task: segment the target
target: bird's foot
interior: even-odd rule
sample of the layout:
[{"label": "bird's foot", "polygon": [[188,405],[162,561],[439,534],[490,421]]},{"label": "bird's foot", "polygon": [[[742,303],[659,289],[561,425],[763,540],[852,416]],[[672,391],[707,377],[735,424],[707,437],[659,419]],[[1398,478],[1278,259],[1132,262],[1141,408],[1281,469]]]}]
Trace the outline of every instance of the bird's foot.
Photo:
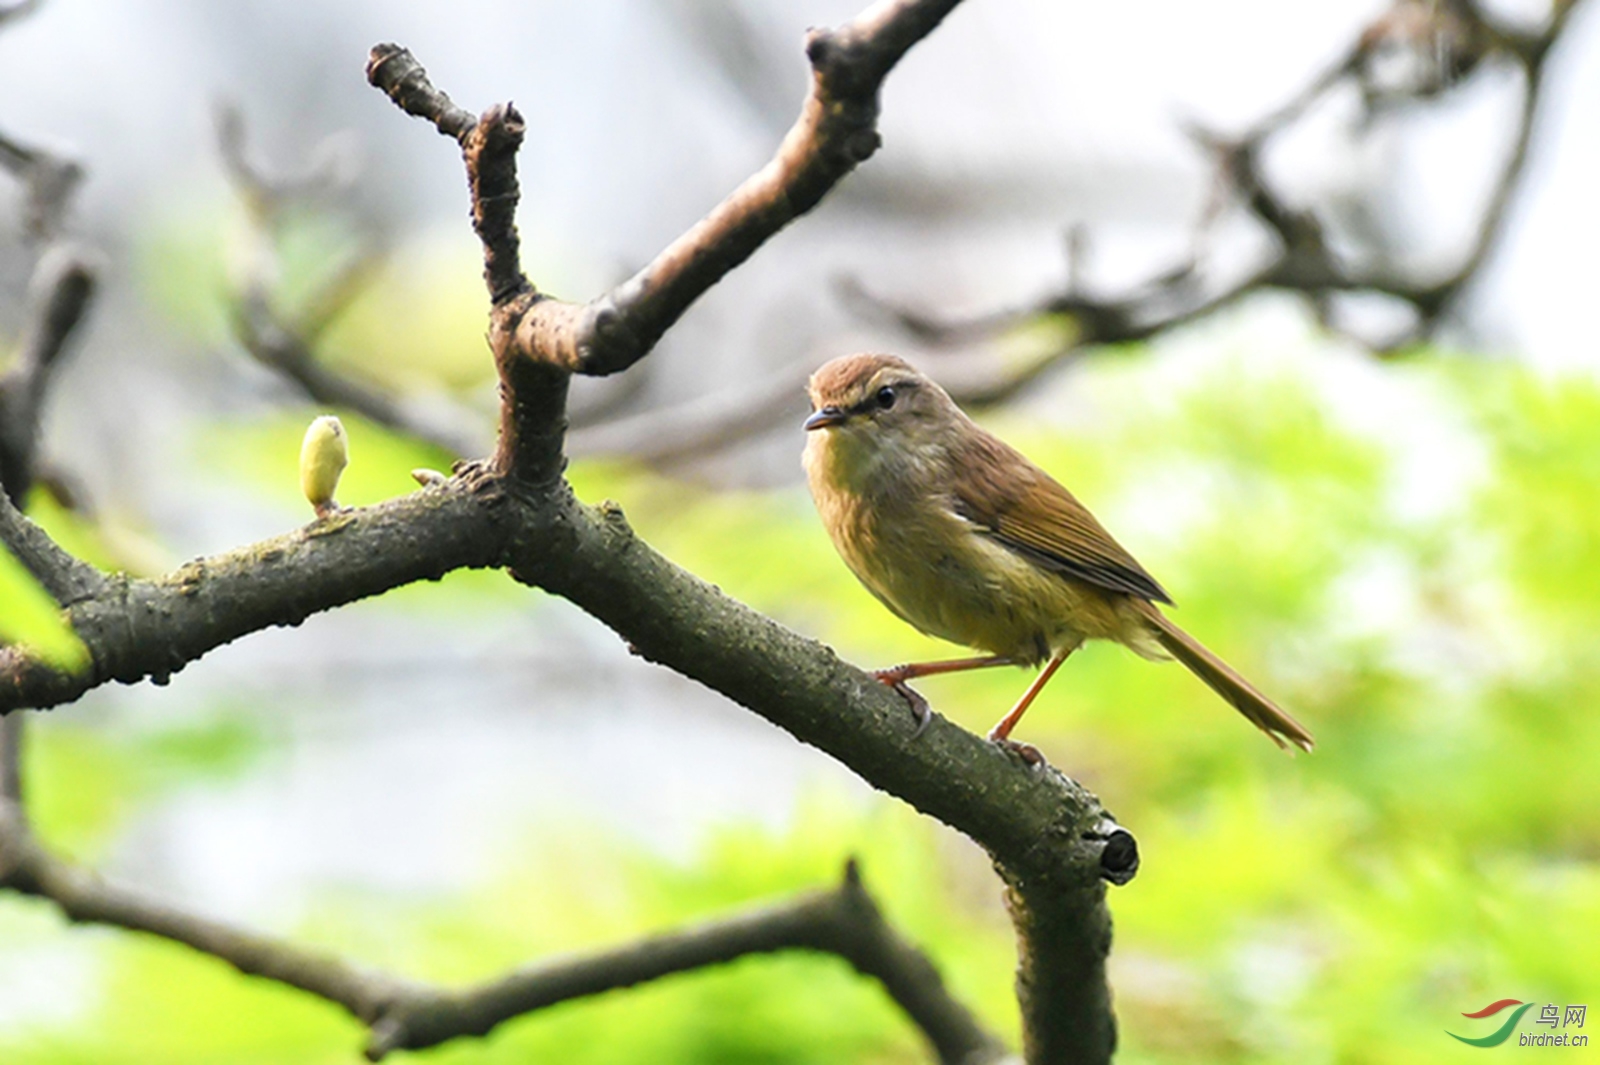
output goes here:
[{"label": "bird's foot", "polygon": [[895,667],[888,669],[874,671],[873,675],[881,683],[889,687],[903,698],[910,708],[916,723],[913,738],[921,735],[931,722],[932,714],[931,708],[927,700],[907,684],[903,671],[905,667]]},{"label": "bird's foot", "polygon": [[1000,734],[997,730],[991,730],[988,736],[989,741],[1011,754],[1020,758],[1031,767],[1039,767],[1047,764],[1042,752],[1036,747],[1030,744],[1012,739],[1005,735]]}]

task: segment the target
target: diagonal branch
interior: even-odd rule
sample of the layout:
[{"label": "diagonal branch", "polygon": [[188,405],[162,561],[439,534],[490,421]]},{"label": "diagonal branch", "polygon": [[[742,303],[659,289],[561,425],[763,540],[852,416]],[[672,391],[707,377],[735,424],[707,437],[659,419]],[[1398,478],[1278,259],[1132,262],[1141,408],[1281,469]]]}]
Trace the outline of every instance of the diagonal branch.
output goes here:
[{"label": "diagonal branch", "polygon": [[[492,108],[476,121],[432,87],[408,53],[388,45],[374,50],[368,76],[406,110],[429,118],[463,147],[492,302],[490,340],[502,382],[501,442],[494,460],[402,499],[340,515],[270,541],[195,562],[157,581],[116,580],[71,606],[68,617],[94,660],[81,677],[57,673],[22,649],[0,649],[0,710],[59,704],[109,680],[165,679],[188,662],[235,637],[464,566],[509,566],[519,580],[565,596],[616,630],[638,653],[708,685],[839,760],[873,784],[965,833],[989,851],[1005,884],[1021,941],[1018,985],[1030,1062],[1105,1062],[1116,1044],[1104,967],[1110,942],[1105,883],[1126,883],[1138,869],[1137,846],[1088,791],[1051,768],[1031,766],[941,718],[918,730],[898,696],[821,645],[785,629],[668,562],[636,538],[613,506],[594,510],[578,505],[562,477],[568,375],[613,373],[641,360],[686,307],[877,148],[877,88],[894,63],[953,8],[956,0],[884,0],[838,31],[815,31],[808,42],[814,81],[800,118],[770,162],[638,275],[593,303],[577,306],[542,297],[521,277],[513,219],[521,120],[510,106]],[[908,1011],[924,1010],[928,984],[919,978],[904,989]],[[32,852],[10,848],[0,870],[28,867]],[[305,977],[290,961],[283,979],[342,981],[340,971]],[[227,946],[263,966],[256,940]],[[201,926],[226,945],[231,930]],[[399,1025],[396,1045],[413,1045]],[[84,887],[69,877],[60,891]]]},{"label": "diagonal branch", "polygon": [[649,353],[661,336],[697,298],[790,221],[812,209],[836,183],[876,152],[882,141],[877,131],[878,91],[885,76],[910,47],[935,28],[959,0],[892,0],[878,4],[838,30],[812,30],[806,48],[813,70],[812,86],[798,119],[780,145],[773,159],[631,279],[590,305],[575,344],[558,346],[527,344],[528,350],[584,374],[607,374],[621,371]]},{"label": "diagonal branch", "polygon": [[408,113],[426,119],[462,146],[473,196],[473,220],[485,252],[485,274],[492,300],[490,340],[506,394],[494,467],[537,489],[549,489],[561,475],[568,373],[606,376],[640,361],[695,300],[788,223],[813,208],[830,189],[878,148],[878,91],[885,76],[910,47],[936,27],[960,0],[882,0],[837,30],[812,30],[806,44],[814,78],[800,115],[769,162],[631,279],[586,304],[572,304],[542,295],[523,275],[517,260],[515,154],[523,136],[523,120],[511,105],[496,105],[475,121],[430,82],[410,52],[394,44],[376,45],[368,59],[368,80]]},{"label": "diagonal branch", "polygon": [[48,593],[64,608],[105,593],[110,587],[110,580],[94,567],[78,559],[57,545],[44,530],[27,518],[5,494],[0,493],[0,546],[12,553]]}]

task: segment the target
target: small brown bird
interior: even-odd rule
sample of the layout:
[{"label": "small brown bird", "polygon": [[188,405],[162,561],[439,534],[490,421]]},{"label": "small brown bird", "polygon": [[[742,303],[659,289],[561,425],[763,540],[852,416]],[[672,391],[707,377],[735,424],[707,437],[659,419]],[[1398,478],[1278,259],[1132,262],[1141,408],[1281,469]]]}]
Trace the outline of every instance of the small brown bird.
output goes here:
[{"label": "small brown bird", "polygon": [[860,581],[895,614],[925,633],[989,652],[985,657],[903,665],[874,674],[906,697],[925,721],[927,706],[905,683],[922,676],[1002,665],[1046,666],[1010,711],[989,733],[989,739],[1004,743],[1027,708],[1068,656],[1090,638],[1115,641],[1150,659],[1176,658],[1278,744],[1311,749],[1314,739],[1297,721],[1163,614],[1158,604],[1172,602],[1164,590],[1070,492],[1012,448],[971,421],[938,385],[896,356],[861,353],[832,360],[812,375],[804,463],[814,501],[837,550]]}]

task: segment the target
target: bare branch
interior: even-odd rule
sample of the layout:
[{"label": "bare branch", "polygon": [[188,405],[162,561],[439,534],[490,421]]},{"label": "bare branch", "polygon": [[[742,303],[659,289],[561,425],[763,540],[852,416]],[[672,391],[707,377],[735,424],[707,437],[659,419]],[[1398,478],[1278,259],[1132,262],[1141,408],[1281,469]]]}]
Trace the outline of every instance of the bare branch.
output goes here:
[{"label": "bare branch", "polygon": [[795,367],[773,373],[771,380],[756,388],[733,388],[673,407],[646,411],[629,417],[622,417],[570,431],[566,450],[573,456],[624,454],[650,465],[669,465],[712,454],[774,427],[785,413],[795,413],[795,425],[805,410],[804,387],[809,370]]},{"label": "bare branch", "polygon": [[216,107],[215,120],[219,156],[230,182],[251,207],[253,213],[267,220],[262,224],[270,226],[272,217],[293,202],[344,191],[352,184],[359,169],[349,138],[335,136],[326,138],[313,151],[299,173],[272,173],[249,157],[247,127],[242,109],[232,102],[222,102]]},{"label": "bare branch", "polygon": [[[208,650],[242,635],[463,566],[507,566],[520,581],[565,596],[613,628],[636,652],[720,691],[847,765],[869,782],[962,831],[988,850],[1009,889],[1022,946],[1019,983],[1030,1058],[1105,1063],[1115,1046],[1115,1031],[1104,972],[1110,942],[1105,883],[1125,883],[1138,869],[1137,847],[1091,793],[1047,765],[1032,765],[940,718],[919,728],[899,697],[816,642],[802,638],[674,566],[635,538],[614,506],[593,510],[577,504],[561,475],[569,375],[613,373],[638,362],[695,299],[877,149],[877,91],[888,70],[953,8],[956,0],[884,0],[838,31],[815,31],[807,42],[814,80],[801,116],[769,163],[633,279],[581,307],[542,297],[521,279],[513,220],[520,119],[507,105],[474,120],[431,86],[411,56],[390,45],[374,50],[368,76],[407,111],[427,117],[463,147],[492,302],[490,340],[502,384],[501,442],[494,460],[402,499],[322,520],[282,537],[196,562],[156,581],[115,580],[72,604],[67,617],[93,657],[82,676],[60,674],[22,649],[0,649],[0,710],[56,705],[106,681],[166,677]],[[0,878],[14,888],[56,898],[72,916],[146,928],[351,1006],[374,1027],[374,1049],[419,1045],[433,1011],[453,1010],[467,1032],[552,999],[551,969],[516,974],[471,1001],[356,973],[342,962],[279,950],[268,941],[98,889],[93,878],[42,856],[14,822],[0,828]],[[992,1041],[940,1000],[937,979],[907,960],[910,948],[881,931],[845,955],[863,971],[877,973],[944,1054],[990,1053]],[[689,957],[706,943],[668,938],[615,957],[624,983],[660,971],[663,943]],[[1105,332],[1121,320],[1074,294],[1073,311]],[[600,989],[592,969],[577,963],[585,987]]]},{"label": "bare branch", "polygon": [[672,565],[634,536],[614,505],[593,511],[567,501],[559,539],[514,549],[512,575],[566,597],[619,632],[634,652],[712,687],[834,757],[872,783],[973,838],[993,856],[1000,874],[1035,916],[1018,924],[1019,936],[1042,928],[1052,940],[1024,946],[1022,977],[1047,992],[1024,1003],[1025,1025],[1038,1029],[1029,1038],[1057,1052],[1030,1061],[1105,1061],[1116,1041],[1103,973],[1109,940],[1103,881],[1124,882],[1137,870],[1137,847],[1090,793],[1052,768],[1030,769],[1007,752],[936,716],[922,733],[902,701],[869,676]]},{"label": "bare branch", "polygon": [[[1080,327],[1076,338],[1060,347],[1051,358],[1067,358],[1091,345],[1142,339],[1208,314],[1258,290],[1277,289],[1305,296],[1327,328],[1342,329],[1333,314],[1334,296],[1364,291],[1392,297],[1411,307],[1415,321],[1399,334],[1386,337],[1350,337],[1382,355],[1429,338],[1484,265],[1505,225],[1509,206],[1523,175],[1542,97],[1544,64],[1579,0],[1554,3],[1552,16],[1541,31],[1521,32],[1499,27],[1471,0],[1395,0],[1329,68],[1320,73],[1300,92],[1235,138],[1190,127],[1191,134],[1217,161],[1218,187],[1198,222],[1191,261],[1117,296],[1089,298],[1078,281],[1025,307],[959,320],[942,321],[854,293],[855,303],[892,318],[913,335],[936,344],[962,344],[987,339],[1023,321],[1046,315],[1071,315]],[[1368,261],[1343,261],[1330,247],[1315,209],[1290,204],[1267,179],[1259,163],[1266,146],[1337,89],[1350,84],[1359,89],[1369,109],[1444,97],[1478,66],[1495,59],[1512,64],[1522,73],[1522,103],[1512,144],[1491,192],[1474,223],[1468,251],[1443,275],[1415,277],[1394,268],[1380,252],[1367,255]],[[1277,239],[1277,251],[1242,277],[1224,281],[1204,276],[1205,239],[1227,203],[1240,204]],[[1373,61],[1384,49],[1405,48],[1416,55],[1423,68],[1401,85],[1379,84]],[[1007,370],[984,392],[1007,396],[1048,368],[1048,358],[1018,374]]]},{"label": "bare branch", "polygon": [[806,45],[813,69],[813,86],[800,115],[769,163],[630,280],[588,306],[585,335],[565,349],[527,343],[528,351],[555,358],[574,372],[600,374],[616,373],[642,358],[694,300],[790,221],[811,209],[844,176],[877,151],[881,141],[876,129],[879,88],[884,77],[912,45],[934,29],[956,5],[957,0],[888,0],[834,31],[812,30]]},{"label": "bare branch", "polygon": [[554,484],[561,470],[567,374],[607,375],[628,368],[650,352],[662,335],[697,298],[790,221],[812,208],[838,181],[878,149],[877,94],[883,78],[911,46],[937,26],[959,0],[882,0],[853,21],[835,31],[813,30],[806,42],[814,79],[800,116],[772,160],[634,277],[585,306],[543,297],[522,275],[516,261],[514,156],[522,135],[522,120],[509,105],[491,108],[476,122],[431,84],[411,53],[393,44],[374,47],[368,62],[368,80],[409,113],[427,119],[462,144],[473,195],[473,221],[485,249],[486,275],[492,298],[490,342],[507,395],[494,467],[538,487]]},{"label": "bare branch", "polygon": [[49,249],[39,260],[32,279],[26,325],[17,359],[0,380],[0,484],[11,499],[20,503],[32,481],[43,409],[51,376],[71,347],[69,342],[76,334],[94,293],[98,268],[97,258],[83,249],[62,245]]},{"label": "bare branch", "polygon": [[[65,608],[105,592],[108,587],[108,579],[94,567],[76,558],[60,547],[38,526],[23,515],[6,494],[0,493],[0,543],[14,555],[52,597]],[[5,655],[5,649],[0,648],[0,656]]]},{"label": "bare branch", "polygon": [[998,1060],[1006,1051],[947,990],[928,958],[892,930],[861,883],[852,863],[840,888],[709,922],[677,932],[654,936],[605,953],[538,965],[464,992],[423,992],[401,1001],[374,1025],[367,1056],[375,1061],[396,1050],[427,1047],[465,1035],[484,1035],[506,1020],[560,1003],[750,956],[800,948],[840,955],[861,973],[877,979],[928,1038],[943,1064],[971,1065]]},{"label": "bare branch", "polygon": [[235,337],[256,361],[282,375],[315,403],[354,411],[369,420],[459,457],[481,455],[488,441],[472,431],[466,413],[452,410],[426,417],[396,396],[328,367],[316,358],[303,334],[282,324],[263,293],[256,289],[236,294],[231,308]]},{"label": "bare branch", "polygon": [[284,983],[344,1007],[372,1030],[366,1056],[374,1062],[397,1050],[429,1047],[463,1036],[482,1036],[507,1020],[554,1005],[758,954],[800,949],[836,954],[884,987],[929,1040],[944,1065],[981,1065],[999,1060],[1006,1051],[947,990],[929,959],[893,930],[863,886],[853,860],[840,887],[638,941],[613,950],[531,966],[475,988],[452,990],[434,988],[361,967],[339,958],[170,907],[102,879],[49,852],[31,834],[24,815],[16,760],[22,717],[0,718],[0,887],[51,900],[74,922],[103,924],[160,936],[225,961],[240,972]]},{"label": "bare branch", "polygon": [[246,125],[240,109],[225,105],[217,113],[219,151],[231,181],[246,207],[251,251],[235,279],[229,301],[234,335],[244,349],[259,363],[279,374],[315,403],[350,410],[374,422],[456,456],[479,456],[489,448],[486,434],[474,430],[474,417],[450,403],[424,413],[418,404],[332,368],[318,359],[312,347],[325,329],[362,292],[384,262],[377,240],[369,237],[306,298],[299,312],[285,312],[276,307],[273,292],[280,271],[277,244],[286,208],[299,201],[336,190],[350,182],[352,168],[341,164],[335,139],[324,142],[302,174],[271,176],[248,158]]},{"label": "bare branch", "polygon": [[[1107,939],[1103,881],[1124,882],[1137,868],[1137,850],[1090,793],[1050,768],[1031,768],[976,736],[937,717],[921,736],[899,697],[822,646],[786,630],[667,562],[631,534],[617,511],[582,508],[566,494],[530,499],[476,471],[376,508],[351,512],[268,542],[189,565],[160,581],[117,581],[102,594],[74,605],[68,615],[95,662],[82,677],[60,674],[15,648],[0,651],[0,710],[58,704],[106,681],[166,676],[215,646],[269,625],[293,624],[311,613],[464,565],[512,564],[516,577],[566,596],[617,630],[640,654],[708,684],[845,763],[869,781],[971,836],[994,855],[998,869],[1053,939],[1024,950],[1024,961],[1042,969],[1033,982],[1052,989],[1035,1016],[1043,1043],[1072,1047],[1074,1060],[1104,1061],[1114,1038],[1103,982]],[[1083,986],[1065,995],[1062,972]],[[1061,915],[1068,912],[1092,917],[1077,924]]]},{"label": "bare branch", "polygon": [[380,44],[372,47],[366,68],[368,82],[383,91],[406,113],[432,122],[441,133],[456,140],[464,146],[467,136],[476,125],[476,118],[453,103],[447,95],[433,86],[421,65],[407,49],[395,44]]},{"label": "bare branch", "polygon": [[341,960],[173,908],[116,885],[50,853],[29,832],[18,808],[0,804],[0,887],[52,901],[73,922],[103,924],[159,935],[225,961],[244,974],[266,977],[344,1006],[360,1019],[369,1023],[408,991],[410,986],[394,978],[359,968]]}]

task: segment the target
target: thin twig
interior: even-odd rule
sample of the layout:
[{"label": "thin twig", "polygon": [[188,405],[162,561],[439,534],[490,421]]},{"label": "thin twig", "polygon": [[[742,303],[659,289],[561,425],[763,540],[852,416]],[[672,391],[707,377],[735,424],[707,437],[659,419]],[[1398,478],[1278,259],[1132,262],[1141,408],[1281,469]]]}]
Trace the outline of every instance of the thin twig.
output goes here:
[{"label": "thin twig", "polygon": [[796,425],[805,411],[804,387],[810,367],[775,370],[770,380],[759,386],[726,390],[670,407],[654,409],[570,431],[566,450],[573,456],[622,455],[656,466],[680,463],[723,451],[732,445],[783,424],[782,415],[794,413]]},{"label": "thin twig", "polygon": [[354,412],[369,420],[458,457],[482,455],[489,447],[487,434],[473,427],[477,419],[455,403],[432,404],[427,408],[332,367],[317,357],[313,346],[328,327],[365,290],[387,258],[377,240],[368,237],[304,299],[298,311],[280,311],[274,292],[281,269],[277,245],[288,208],[307,199],[332,193],[350,184],[353,168],[342,165],[332,138],[319,147],[301,174],[271,175],[249,158],[247,128],[240,109],[224,105],[217,113],[218,146],[225,170],[245,207],[251,250],[233,284],[228,301],[234,335],[246,352],[317,404]]},{"label": "thin twig", "polygon": [[20,503],[32,481],[44,405],[51,377],[69,351],[94,295],[99,258],[80,248],[59,244],[46,251],[37,264],[31,284],[26,324],[16,361],[0,380],[0,486],[12,500]]}]

